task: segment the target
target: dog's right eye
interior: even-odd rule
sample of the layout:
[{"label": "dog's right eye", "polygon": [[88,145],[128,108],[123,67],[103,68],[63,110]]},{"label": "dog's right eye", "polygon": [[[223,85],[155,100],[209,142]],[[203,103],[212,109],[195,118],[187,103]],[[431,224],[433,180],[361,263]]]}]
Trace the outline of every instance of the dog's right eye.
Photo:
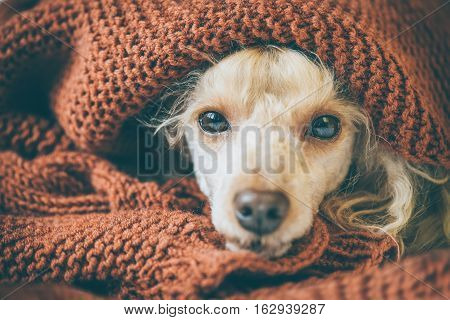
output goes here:
[{"label": "dog's right eye", "polygon": [[206,132],[212,134],[217,134],[226,131],[230,129],[230,125],[225,117],[221,114],[217,112],[213,111],[208,111],[201,114],[198,119],[199,124],[202,129]]}]

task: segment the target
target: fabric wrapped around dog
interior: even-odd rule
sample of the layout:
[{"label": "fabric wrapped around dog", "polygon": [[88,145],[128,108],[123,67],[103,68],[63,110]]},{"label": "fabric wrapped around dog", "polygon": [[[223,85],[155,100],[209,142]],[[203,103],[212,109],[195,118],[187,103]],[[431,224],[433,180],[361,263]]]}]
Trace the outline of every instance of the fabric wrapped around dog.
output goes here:
[{"label": "fabric wrapped around dog", "polygon": [[[401,265],[422,276],[437,290],[425,286],[396,267],[397,246],[389,237],[361,232],[343,231],[318,216],[309,235],[297,242],[286,256],[275,260],[266,260],[252,253],[225,251],[223,240],[212,226],[206,201],[192,178],[165,183],[143,182],[121,169],[135,166],[138,161],[137,123],[132,119],[168,86],[192,70],[207,67],[209,55],[220,58],[245,46],[275,44],[316,53],[334,72],[347,91],[371,116],[377,135],[398,154],[414,162],[449,167],[448,134],[448,38],[445,32],[447,9],[440,1],[319,1],[299,0],[203,1],[83,0],[49,1],[43,0],[30,9],[12,17],[0,25],[0,280],[8,284],[34,280],[70,284],[106,296],[129,298],[318,298],[441,298],[450,295],[449,255],[447,250],[407,259]],[[438,7],[433,16],[414,24]]]}]

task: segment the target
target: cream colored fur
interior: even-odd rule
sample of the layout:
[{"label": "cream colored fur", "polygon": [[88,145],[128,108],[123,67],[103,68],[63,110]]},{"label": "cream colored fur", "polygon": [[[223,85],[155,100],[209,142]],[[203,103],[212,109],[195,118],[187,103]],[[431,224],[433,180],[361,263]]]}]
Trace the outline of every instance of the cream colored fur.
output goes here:
[{"label": "cream colored fur", "polygon": [[[160,127],[165,129],[171,143],[184,139],[187,144],[200,188],[210,199],[213,223],[226,238],[228,247],[233,250],[249,250],[256,241],[259,245],[261,255],[271,257],[283,255],[294,240],[305,235],[311,227],[314,215],[321,214],[346,229],[361,228],[390,234],[402,245],[404,241],[417,251],[430,247],[448,244],[449,230],[442,227],[450,220],[444,180],[433,179],[426,168],[418,169],[378,144],[371,127],[369,118],[360,107],[341,97],[338,85],[331,72],[319,62],[313,62],[302,54],[293,50],[274,47],[266,47],[243,50],[227,57],[206,70],[193,76],[192,86],[183,87],[183,92]],[[283,191],[290,201],[288,216],[272,234],[259,237],[243,229],[236,220],[232,201],[238,191],[249,189]],[[329,114],[340,118],[341,126],[338,136],[330,140],[320,140],[307,136],[305,132],[315,116]],[[232,126],[230,131],[217,135],[206,134],[198,125],[198,117],[204,111],[217,111],[224,115]],[[441,194],[431,206],[429,196],[418,198],[417,193],[429,194],[432,185],[436,186],[433,192]],[[433,223],[433,236],[420,226],[423,220]],[[409,225],[414,235],[407,234]],[[432,213],[427,206],[434,208]]]}]

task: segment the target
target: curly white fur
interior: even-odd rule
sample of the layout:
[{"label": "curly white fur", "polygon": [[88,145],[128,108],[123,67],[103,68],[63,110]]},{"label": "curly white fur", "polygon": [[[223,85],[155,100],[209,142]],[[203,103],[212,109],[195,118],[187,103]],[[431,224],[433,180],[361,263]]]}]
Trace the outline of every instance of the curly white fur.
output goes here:
[{"label": "curly white fur", "polygon": [[[405,242],[417,250],[432,246],[448,244],[449,231],[441,226],[450,220],[444,180],[434,179],[427,172],[427,168],[417,169],[376,142],[369,118],[361,108],[340,96],[339,87],[331,72],[318,61],[314,62],[297,51],[274,47],[243,49],[225,58],[204,72],[191,75],[186,85],[179,86],[181,94],[159,127],[165,129],[172,144],[185,138],[200,187],[211,201],[213,225],[226,236],[230,250],[250,249],[252,242],[259,241],[262,255],[271,257],[283,254],[290,246],[293,240],[303,236],[311,227],[314,214],[321,212],[343,228],[361,228],[389,233],[401,243]],[[287,217],[273,233],[259,237],[243,229],[236,220],[232,200],[237,192],[246,188],[283,191],[291,203]],[[340,118],[341,126],[339,135],[328,142],[304,136],[304,132],[314,117],[322,114],[330,114]],[[198,117],[202,112],[212,110],[222,113],[232,125],[231,131],[215,136],[206,135],[198,126]],[[431,235],[421,226],[423,219],[434,225]],[[431,185],[441,185],[434,193],[443,195],[430,200]],[[275,172],[269,168],[279,168]]]}]

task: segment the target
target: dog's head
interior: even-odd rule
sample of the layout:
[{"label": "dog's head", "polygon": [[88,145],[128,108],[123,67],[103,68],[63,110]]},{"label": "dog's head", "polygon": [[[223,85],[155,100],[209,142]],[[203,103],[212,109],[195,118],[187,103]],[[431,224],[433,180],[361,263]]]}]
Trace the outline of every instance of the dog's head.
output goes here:
[{"label": "dog's head", "polygon": [[[304,236],[312,225],[314,216],[330,194],[337,194],[348,174],[351,164],[367,158],[380,170],[365,174],[368,186],[379,185],[379,192],[373,196],[363,192],[356,197],[328,203],[329,217],[336,212],[335,221],[346,218],[350,225],[366,226],[358,219],[362,215],[379,213],[381,218],[367,226],[377,226],[395,235],[410,219],[413,209],[413,187],[406,169],[406,162],[394,156],[379,152],[370,160],[365,151],[369,149],[370,123],[366,114],[359,107],[340,96],[338,85],[331,72],[318,61],[313,61],[301,53],[288,49],[265,47],[242,50],[223,59],[198,76],[193,86],[183,94],[174,108],[183,111],[165,121],[162,126],[174,129],[174,139],[179,140],[182,135],[187,144],[201,190],[210,198],[214,226],[226,237],[228,247],[235,250],[248,249],[269,257],[278,256],[286,252],[293,240]],[[361,206],[359,213],[352,212],[352,206]],[[362,143],[364,147],[355,147]]]},{"label": "dog's head", "polygon": [[184,126],[184,135],[189,148],[197,179],[202,190],[210,199],[214,226],[226,236],[228,247],[235,249],[251,249],[267,256],[276,256],[285,252],[293,240],[305,234],[311,226],[313,217],[324,197],[339,186],[345,177],[351,162],[357,122],[361,117],[357,107],[338,97],[333,76],[325,67],[292,50],[268,47],[263,49],[246,49],[229,56],[213,66],[200,76],[186,102],[184,112],[177,117],[177,126]]}]

